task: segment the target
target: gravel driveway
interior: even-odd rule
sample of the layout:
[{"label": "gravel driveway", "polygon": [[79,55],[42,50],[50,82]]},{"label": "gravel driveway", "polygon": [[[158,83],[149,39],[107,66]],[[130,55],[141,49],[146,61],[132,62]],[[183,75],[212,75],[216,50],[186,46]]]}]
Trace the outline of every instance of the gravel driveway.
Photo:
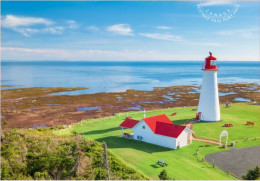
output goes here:
[{"label": "gravel driveway", "polygon": [[212,164],[214,163],[216,166],[223,170],[227,172],[227,171],[231,173],[234,176],[240,179],[241,179],[242,175],[246,174],[248,169],[252,169],[256,167],[258,165],[260,165],[260,146],[256,146],[256,147],[243,148],[243,149],[232,148],[232,150],[216,153],[210,154],[205,157],[206,161]]}]

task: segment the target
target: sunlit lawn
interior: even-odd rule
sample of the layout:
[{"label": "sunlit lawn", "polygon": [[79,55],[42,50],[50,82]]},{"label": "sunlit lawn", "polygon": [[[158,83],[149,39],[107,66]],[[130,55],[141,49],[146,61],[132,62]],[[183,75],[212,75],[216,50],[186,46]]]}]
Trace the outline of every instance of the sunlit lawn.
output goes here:
[{"label": "sunlit lawn", "polygon": [[[208,147],[202,147],[206,143],[195,141],[190,145],[189,145],[178,150],[173,150],[150,144],[127,139],[121,137],[121,129],[119,125],[127,115],[131,116],[135,119],[140,120],[143,116],[143,112],[131,112],[127,113],[122,113],[118,114],[114,117],[109,118],[93,119],[86,120],[81,123],[76,124],[74,128],[61,130],[57,134],[65,135],[70,133],[73,129],[87,138],[94,139],[100,142],[104,141],[107,143],[109,150],[120,158],[128,165],[134,168],[151,179],[158,179],[158,175],[163,168],[165,168],[170,176],[176,179],[208,180],[235,179],[235,178],[216,168],[214,168],[206,162],[202,162],[202,158],[207,154],[225,150],[215,145],[211,145]],[[232,140],[242,140],[247,137],[250,138],[260,137],[259,128],[259,115],[258,106],[253,106],[245,104],[232,104],[231,108],[225,108],[221,105],[221,117],[224,122],[216,123],[198,123],[194,125],[195,135],[199,137],[217,140],[221,131],[225,129],[229,132],[229,135]],[[195,117],[196,111],[193,111],[191,107],[187,107],[181,108],[166,109],[146,112],[146,117],[161,114],[166,114],[176,124],[183,124],[187,121]],[[238,147],[244,147],[260,145],[258,138],[256,141],[242,141],[237,144]],[[159,160],[163,160],[169,164],[167,167],[160,167],[155,162]],[[225,122],[229,122],[233,123],[234,127],[230,128],[221,127]],[[252,127],[244,125],[246,121],[254,121],[256,126]],[[197,156],[195,154],[201,146],[201,149]],[[175,116],[169,116],[174,112],[178,114]]]}]

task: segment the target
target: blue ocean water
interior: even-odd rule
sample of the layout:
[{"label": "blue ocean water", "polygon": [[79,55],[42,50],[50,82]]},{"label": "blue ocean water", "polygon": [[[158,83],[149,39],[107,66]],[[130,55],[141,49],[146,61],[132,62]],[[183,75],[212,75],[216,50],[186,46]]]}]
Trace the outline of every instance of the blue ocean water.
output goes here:
[{"label": "blue ocean water", "polygon": [[[12,88],[33,87],[88,87],[88,90],[74,91],[65,94],[75,94],[103,92],[120,92],[128,89],[145,90],[152,90],[153,87],[162,87],[167,86],[201,84],[203,72],[201,69],[204,61],[192,61],[152,62],[52,62],[50,61],[46,62],[1,62],[1,85],[16,85]],[[220,67],[218,74],[218,82],[225,83],[259,83],[260,71],[259,72],[260,62],[251,62],[219,61],[218,63]],[[1,88],[5,90],[9,88]],[[65,93],[57,93],[61,95]]]}]

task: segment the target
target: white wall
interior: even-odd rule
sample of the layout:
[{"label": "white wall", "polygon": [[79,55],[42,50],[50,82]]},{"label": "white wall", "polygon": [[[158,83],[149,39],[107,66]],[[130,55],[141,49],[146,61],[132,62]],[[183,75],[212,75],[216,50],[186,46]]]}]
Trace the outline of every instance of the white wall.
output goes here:
[{"label": "white wall", "polygon": [[[171,137],[164,136],[156,134],[153,133],[153,132],[147,124],[142,120],[133,128],[134,132],[134,139],[138,140],[137,139],[137,136],[142,136],[142,141],[158,145],[170,148],[175,149],[177,148],[176,141],[176,139]],[[143,129],[143,126],[145,126],[145,129]]]},{"label": "white wall", "polygon": [[218,92],[217,75],[217,71],[204,71],[202,85],[198,108],[198,112],[200,112],[202,113],[200,119],[203,121],[220,121],[220,116],[219,97]]},{"label": "white wall", "polygon": [[180,147],[186,146],[188,143],[188,141],[189,137],[188,139],[188,134],[192,132],[190,131],[186,128],[185,129],[179,136],[176,140],[176,146],[177,144],[177,147],[180,142]]}]

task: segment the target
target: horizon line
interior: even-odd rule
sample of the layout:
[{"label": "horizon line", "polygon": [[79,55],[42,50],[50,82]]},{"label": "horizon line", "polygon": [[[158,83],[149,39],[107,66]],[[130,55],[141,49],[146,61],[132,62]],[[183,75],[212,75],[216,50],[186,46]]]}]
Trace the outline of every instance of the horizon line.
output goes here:
[{"label": "horizon line", "polygon": [[[0,62],[45,62],[43,61],[50,62],[156,62],[161,61],[166,62],[183,61],[193,61],[195,62],[200,61],[204,61],[204,59],[198,60],[161,60],[157,59],[159,60],[1,60]],[[233,62],[231,61],[242,62],[247,62],[245,61],[252,62],[260,62],[259,60],[216,60],[222,62],[226,61]]]}]

